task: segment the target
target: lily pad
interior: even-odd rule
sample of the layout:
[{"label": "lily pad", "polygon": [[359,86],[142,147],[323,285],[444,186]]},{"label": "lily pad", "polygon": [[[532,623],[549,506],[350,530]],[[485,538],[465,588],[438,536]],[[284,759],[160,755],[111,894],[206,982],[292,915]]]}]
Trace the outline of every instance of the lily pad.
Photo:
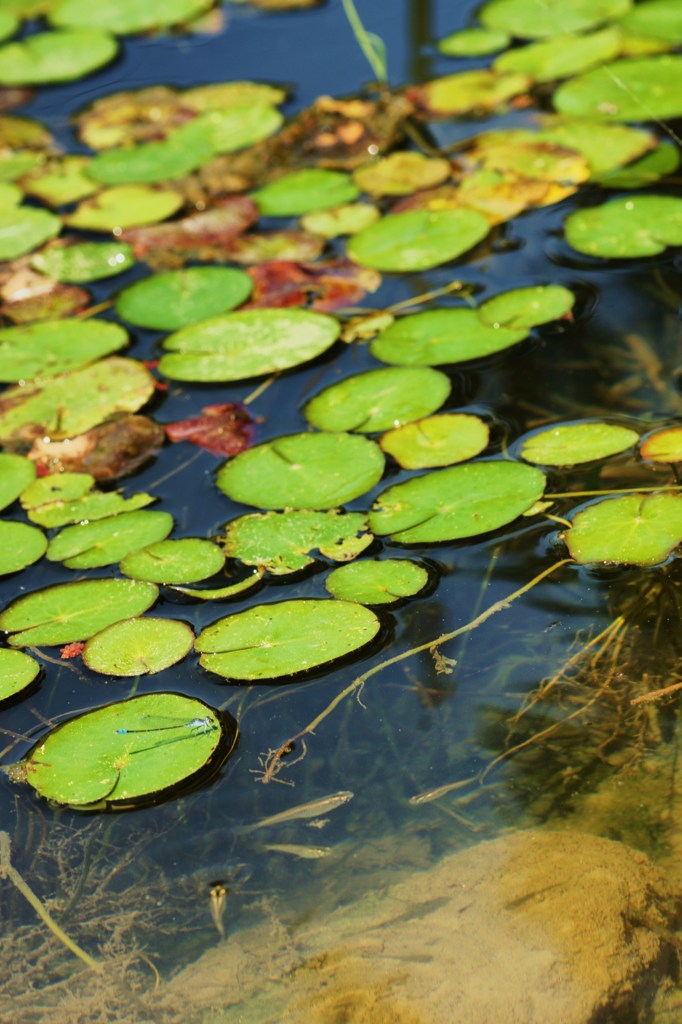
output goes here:
[{"label": "lily pad", "polygon": [[490,461],[460,465],[433,472],[389,488],[379,495],[369,516],[370,527],[376,535],[390,534],[393,540],[403,543],[425,543],[459,539],[481,535],[510,523],[532,506],[544,492],[545,475],[535,468],[508,461]]},{"label": "lily pad", "polygon": [[[46,249],[31,258],[31,267],[60,282],[79,283],[101,280],[117,275],[131,267],[135,263],[131,247],[125,243],[112,242],[108,243],[97,243],[92,242]],[[94,324],[102,321],[89,321]]]},{"label": "lily pad", "polygon": [[506,48],[510,42],[510,38],[507,33],[483,27],[475,27],[456,31],[438,40],[436,45],[439,52],[447,56],[460,57],[468,57],[483,56],[494,53]]},{"label": "lily pad", "polygon": [[431,188],[445,181],[451,174],[451,166],[448,160],[440,158],[431,158],[417,152],[405,151],[392,153],[375,162],[361,166],[354,171],[353,178],[360,190],[378,196],[401,195],[409,195],[418,189]]},{"label": "lily pad", "polygon": [[636,494],[601,501],[576,514],[570,528],[563,535],[572,558],[580,564],[600,563],[648,566],[661,563],[682,540],[682,497],[674,494]]},{"label": "lily pad", "polygon": [[135,145],[108,150],[92,158],[87,168],[87,175],[96,182],[112,186],[164,182],[183,178],[211,159],[215,152],[210,140],[210,132],[202,117],[196,119],[177,129],[162,141],[145,142]]},{"label": "lily pad", "polygon": [[94,479],[90,474],[64,472],[41,477],[28,485],[21,495],[21,503],[31,521],[47,528],[54,528],[78,522],[89,522],[145,507],[154,500],[149,494],[142,492],[126,498],[114,491],[105,492],[93,491]]},{"label": "lily pad", "polygon": [[682,462],[682,427],[673,427],[651,433],[640,445],[640,453],[642,457],[652,462],[671,463],[677,463]]},{"label": "lily pad", "polygon": [[235,381],[282,371],[309,361],[329,349],[338,337],[340,330],[339,322],[327,315],[300,309],[261,309],[226,314],[189,326],[167,338],[163,344],[167,352],[158,363],[160,372],[173,379],[210,382]]},{"label": "lily pad", "polygon": [[453,209],[440,211],[414,210],[388,215],[353,236],[349,242],[347,251],[350,258],[361,265],[384,271],[423,271],[453,260],[469,250],[484,238],[490,230],[490,224],[484,215],[470,209]]},{"label": "lily pad", "polygon": [[305,231],[289,230],[280,231],[253,232],[236,236],[227,243],[225,252],[228,259],[243,265],[264,263],[271,260],[298,261],[315,260],[323,252],[325,239]]},{"label": "lily pad", "polygon": [[[237,723],[229,716],[220,716],[202,701],[175,693],[157,692],[121,701],[95,709],[61,724],[44,736],[24,760],[27,782],[42,796],[56,803],[87,810],[123,809],[152,798],[156,801],[177,791],[177,787],[188,786],[200,774],[215,773],[234,746],[237,736]],[[228,747],[220,758],[216,754],[222,745]]]},{"label": "lily pad", "polygon": [[189,626],[180,621],[162,618],[143,617],[127,619],[113,624],[96,634],[86,642],[82,655],[85,665],[93,671],[117,677],[137,676],[159,672],[183,659],[193,647],[194,635]]},{"label": "lily pad", "polygon": [[532,85],[531,76],[519,73],[500,73],[486,69],[461,72],[433,80],[411,91],[418,103],[427,116],[438,118],[458,117],[469,114],[483,115],[495,111],[516,96],[526,92]]},{"label": "lily pad", "polygon": [[271,216],[298,216],[313,211],[351,202],[358,196],[359,190],[349,175],[343,172],[328,170],[321,168],[308,168],[292,173],[267,184],[252,195],[262,215]]},{"label": "lily pad", "polygon": [[195,642],[195,648],[201,654],[200,663],[204,668],[228,679],[243,681],[274,680],[313,670],[362,649],[378,634],[381,625],[375,614],[362,605],[343,601],[309,599],[288,601],[257,606],[219,620],[203,630]]},{"label": "lily pad", "polygon": [[416,595],[425,587],[429,579],[428,571],[422,566],[412,561],[401,559],[388,559],[384,560],[364,560],[335,569],[328,576],[325,582],[326,589],[337,599],[357,602],[368,605],[390,604],[402,599]]},{"label": "lily pad", "polygon": [[122,185],[103,190],[93,197],[82,201],[74,212],[64,219],[70,226],[86,230],[103,231],[114,231],[144,225],[154,224],[169,217],[184,205],[180,194],[174,190],[157,188],[147,185]]},{"label": "lily pad", "polygon": [[452,413],[433,416],[390,430],[381,437],[379,442],[382,450],[393,457],[402,468],[412,470],[446,466],[465,461],[474,457],[484,450],[488,443],[489,431],[487,424],[476,415]]},{"label": "lily pad", "polygon": [[139,362],[117,357],[100,360],[92,365],[33,383],[19,384],[9,388],[0,396],[0,441],[27,439],[48,436],[53,440],[71,437],[89,430],[117,412],[134,412],[147,402],[154,390],[153,377]]},{"label": "lily pad", "polygon": [[620,20],[619,25],[626,32],[656,39],[664,40],[674,46],[682,44],[682,9],[676,0],[644,0],[635,6]]},{"label": "lily pad", "polygon": [[506,32],[511,36],[522,38],[540,38],[568,32],[581,32],[601,24],[621,17],[627,13],[631,5],[631,0],[571,0],[570,4],[564,0],[491,0],[477,12],[484,26]]},{"label": "lily pad", "polygon": [[7,453],[0,453],[0,510],[12,504],[27,487],[35,480],[36,474],[35,463],[23,456]]},{"label": "lily pad", "polygon": [[541,130],[537,134],[538,139],[553,142],[561,146],[578,151],[587,159],[592,180],[604,173],[620,169],[656,146],[656,136],[651,132],[642,128],[600,121],[583,117],[573,118],[554,115],[543,118]]},{"label": "lily pad", "polygon": [[375,222],[380,216],[378,209],[369,203],[359,202],[307,213],[302,219],[301,224],[305,230],[319,236],[329,239],[345,235],[353,235]]},{"label": "lily pad", "polygon": [[549,82],[578,74],[621,55],[622,35],[618,29],[607,28],[587,35],[573,34],[563,34],[520,48],[510,50],[496,59],[493,67],[500,72],[520,72],[530,75],[537,82]]},{"label": "lily pad", "polygon": [[60,0],[51,7],[49,15],[51,23],[60,27],[97,29],[119,35],[147,32],[154,29],[165,28],[190,21],[209,10],[215,0],[145,0],[144,5],[135,0],[98,0],[94,4],[89,0]]},{"label": "lily pad", "polygon": [[396,368],[374,370],[347,378],[325,389],[305,405],[304,412],[307,420],[318,429],[330,431],[351,431],[369,433],[408,423],[432,413],[442,405],[450,393],[451,383],[446,375],[430,368]]},{"label": "lily pad", "polygon": [[536,326],[564,317],[570,313],[575,301],[575,296],[570,290],[557,285],[520,288],[502,293],[482,303],[477,312],[479,318],[484,324],[497,328],[501,327],[513,330],[528,330]]},{"label": "lily pad", "polygon": [[25,381],[36,377],[45,378],[57,375],[95,361],[128,345],[128,333],[119,325],[95,319],[82,320],[68,319],[0,329],[0,381],[7,382]]},{"label": "lily pad", "polygon": [[58,585],[39,590],[14,600],[0,615],[0,630],[12,634],[7,642],[13,647],[65,644],[69,642],[84,640],[114,622],[142,614],[151,607],[158,595],[158,588],[151,583],[116,579],[96,579]]},{"label": "lily pad", "polygon": [[26,206],[18,206],[13,208],[0,210],[0,260],[12,260],[29,252],[58,234],[61,229],[61,220],[49,211]]},{"label": "lily pad", "polygon": [[113,37],[105,33],[85,28],[71,31],[48,31],[30,35],[18,42],[12,42],[0,48],[0,85],[10,86],[33,85],[71,81],[79,78],[109,63],[116,56],[118,45]]},{"label": "lily pad", "polygon": [[529,462],[551,466],[570,466],[603,458],[625,451],[639,441],[639,434],[635,431],[621,426],[600,422],[583,422],[552,427],[538,432],[524,442],[520,455]]},{"label": "lily pad", "polygon": [[23,652],[1,648],[0,653],[0,704],[12,699],[18,694],[27,689],[33,684],[41,670],[40,664],[31,657]]},{"label": "lily pad", "polygon": [[613,200],[601,205],[575,211],[566,219],[564,227],[567,242],[578,251],[593,256],[608,258],[633,258],[656,255],[662,252],[669,246],[682,245],[682,199],[672,196],[634,194]]},{"label": "lily pad", "polygon": [[214,152],[221,154],[228,154],[250,146],[269,137],[280,128],[284,120],[282,114],[267,102],[244,101],[240,104],[231,105],[228,109],[215,110],[211,113],[206,115],[209,139]]},{"label": "lily pad", "polygon": [[120,569],[126,576],[163,584],[178,584],[195,582],[209,577],[220,571],[224,564],[225,556],[218,545],[210,541],[198,538],[183,538],[175,540],[163,540],[131,553],[122,560]]},{"label": "lily pad", "polygon": [[339,506],[360,496],[373,487],[380,480],[384,466],[384,457],[378,445],[368,439],[347,433],[305,433],[280,437],[241,453],[222,466],[217,477],[217,486],[233,500],[265,509],[301,509],[324,510]]},{"label": "lily pad", "polygon": [[620,189],[641,188],[647,187],[675,172],[680,165],[682,158],[679,148],[672,140],[663,140],[655,149],[624,167],[619,167],[615,169],[592,177],[596,182],[604,187]]},{"label": "lily pad", "polygon": [[47,549],[47,558],[51,561],[62,561],[67,568],[84,569],[114,564],[132,552],[164,539],[171,531],[173,524],[172,516],[168,512],[140,510],[111,516],[92,522],[79,523],[63,528],[50,542]]},{"label": "lily pad", "polygon": [[22,187],[30,194],[36,196],[51,206],[56,207],[78,201],[98,191],[99,186],[85,173],[90,161],[88,157],[68,155],[51,160],[48,164],[37,169],[22,179]]},{"label": "lily pad", "polygon": [[605,64],[563,84],[554,94],[554,105],[559,112],[577,117],[590,117],[617,121],[666,120],[682,116],[682,92],[678,89],[682,68],[682,55],[658,55],[653,57],[622,59]]},{"label": "lily pad", "polygon": [[510,347],[527,337],[527,330],[492,326],[483,323],[476,310],[462,308],[430,310],[402,317],[380,333],[370,344],[370,351],[375,358],[387,363],[404,366],[431,366],[457,363],[482,358]]},{"label": "lily pad", "polygon": [[135,283],[121,292],[116,301],[116,311],[121,318],[135,325],[157,330],[177,330],[195,322],[223,313],[239,305],[247,299],[254,285],[248,274],[238,269],[203,266],[157,274]]},{"label": "lily pad", "polygon": [[311,552],[318,551],[322,556],[337,561],[349,561],[366,549],[374,539],[368,529],[366,516],[361,513],[341,514],[335,511],[323,512],[302,510],[245,515],[229,522],[222,543],[227,556],[275,575],[284,575],[304,569],[315,561]]},{"label": "lily pad", "polygon": [[34,563],[45,553],[47,546],[47,539],[42,531],[32,526],[19,522],[0,520],[0,575],[4,575],[18,571]]}]

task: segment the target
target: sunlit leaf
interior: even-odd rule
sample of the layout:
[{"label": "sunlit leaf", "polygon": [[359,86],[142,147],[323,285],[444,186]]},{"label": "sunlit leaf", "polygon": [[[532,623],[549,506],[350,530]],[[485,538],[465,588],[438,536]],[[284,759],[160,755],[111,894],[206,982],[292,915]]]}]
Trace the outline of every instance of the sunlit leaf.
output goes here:
[{"label": "sunlit leaf", "polygon": [[0,329],[0,381],[7,382],[25,381],[35,377],[52,377],[96,360],[126,346],[128,342],[127,332],[118,325],[99,320],[58,320],[27,326]]},{"label": "sunlit leaf", "polygon": [[125,498],[116,491],[104,492],[93,490],[94,478],[86,473],[72,473],[64,472],[40,478],[32,482],[21,493],[21,503],[30,520],[44,527],[53,528],[73,523],[97,520],[126,511],[133,511],[146,506],[154,500],[149,494],[141,493]]},{"label": "sunlit leaf", "polygon": [[61,220],[47,211],[26,206],[20,206],[9,209],[0,209],[0,260],[11,260],[31,251],[58,234],[61,229]]},{"label": "sunlit leaf", "polygon": [[33,684],[41,670],[41,665],[28,655],[22,652],[1,648],[0,653],[0,704],[16,697],[16,695],[27,689]]},{"label": "sunlit leaf", "polygon": [[302,218],[301,223],[305,230],[312,233],[329,239],[345,235],[355,234],[376,221],[380,215],[376,207],[368,203],[359,202],[308,213]]},{"label": "sunlit leaf", "polygon": [[600,563],[648,566],[661,563],[682,540],[682,497],[674,494],[637,494],[603,500],[586,508],[574,516],[571,527],[562,535],[572,556],[579,564]]},{"label": "sunlit leaf", "polygon": [[354,171],[353,178],[356,184],[362,191],[379,196],[410,194],[418,189],[429,188],[439,184],[451,175],[451,166],[448,160],[438,158],[431,158],[417,152],[406,151],[393,153],[375,162],[364,165]]},{"label": "sunlit leaf", "polygon": [[577,210],[566,219],[564,227],[567,242],[576,250],[589,255],[608,258],[632,258],[656,255],[662,252],[669,246],[682,245],[682,199],[674,196],[635,195],[615,199],[601,205]]},{"label": "sunlit leaf", "polygon": [[52,206],[59,206],[80,200],[98,191],[99,187],[85,172],[90,158],[81,156],[64,156],[52,160],[46,165],[32,172],[22,179],[22,187],[30,194],[36,196]]},{"label": "sunlit leaf", "polygon": [[682,9],[676,0],[643,0],[626,13],[618,25],[627,32],[657,39],[662,39],[675,46],[682,44]]},{"label": "sunlit leaf", "polygon": [[[101,243],[87,242],[63,247],[52,247],[35,254],[31,259],[31,266],[58,281],[73,282],[87,282],[105,279],[117,275],[131,267],[134,263],[130,246],[124,243]],[[91,321],[96,324],[102,321]]]},{"label": "sunlit leaf", "polygon": [[5,453],[0,453],[0,509],[4,509],[15,501],[26,487],[28,487],[35,478],[36,472],[34,463],[20,455]]},{"label": "sunlit leaf", "polygon": [[222,569],[225,559],[225,555],[218,545],[210,541],[198,538],[183,538],[175,540],[163,540],[128,554],[121,562],[120,569],[126,576],[163,584],[178,584],[195,582],[213,576]]},{"label": "sunlit leaf", "polygon": [[241,264],[258,264],[262,262],[274,260],[299,261],[315,260],[323,251],[324,242],[322,238],[304,231],[288,231],[254,232],[237,236],[226,245],[225,250],[230,259]]},{"label": "sunlit leaf", "polygon": [[142,4],[134,0],[97,0],[96,4],[88,0],[57,0],[50,12],[50,21],[56,26],[70,28],[86,27],[105,31],[117,35],[145,32],[152,29],[164,28],[194,19],[211,7],[215,0],[147,0]]},{"label": "sunlit leaf", "polygon": [[443,308],[403,316],[382,332],[371,342],[370,349],[375,358],[387,363],[409,366],[439,365],[462,362],[487,356],[506,349],[527,337],[527,329],[514,330],[486,325],[480,319],[476,310],[462,308],[450,309]]},{"label": "sunlit leaf", "polygon": [[621,48],[621,34],[616,28],[607,28],[587,35],[571,34],[558,34],[550,39],[507,51],[495,60],[494,69],[500,72],[520,72],[530,75],[536,82],[549,82],[578,74],[619,56]]},{"label": "sunlit leaf", "polygon": [[311,168],[294,172],[269,183],[259,190],[253,196],[262,215],[270,216],[299,216],[311,211],[333,207],[350,202],[358,196],[359,190],[348,175],[342,172],[328,170],[321,168]]},{"label": "sunlit leaf", "polygon": [[427,585],[429,577],[427,570],[413,561],[401,559],[388,559],[384,560],[364,560],[334,569],[325,579],[325,588],[336,598],[368,605],[389,604],[417,594]]},{"label": "sunlit leaf", "polygon": [[0,48],[0,85],[35,85],[67,81],[79,78],[109,63],[116,55],[118,47],[114,38],[104,32],[84,28],[72,30],[40,32],[26,37],[20,41],[7,44]]},{"label": "sunlit leaf", "polygon": [[506,102],[528,90],[533,82],[529,75],[518,73],[504,74],[485,69],[461,72],[433,80],[422,85],[408,89],[408,97],[419,105],[426,117],[446,118],[471,114],[482,115],[503,107]]},{"label": "sunlit leaf", "polygon": [[671,140],[662,140],[655,149],[624,167],[593,176],[597,183],[605,187],[620,189],[642,188],[647,187],[672,174],[679,168],[682,157],[679,147]]},{"label": "sunlit leaf", "polygon": [[510,38],[507,33],[483,27],[476,27],[456,31],[438,40],[436,45],[439,52],[447,56],[459,57],[476,56],[485,56],[506,48],[510,42]]},{"label": "sunlit leaf", "polygon": [[541,123],[541,129],[537,134],[538,139],[551,141],[579,152],[586,158],[589,164],[592,178],[615,168],[620,168],[641,156],[656,145],[656,137],[653,133],[642,128],[617,124],[606,124],[595,119],[554,116],[544,116]]},{"label": "sunlit leaf", "polygon": [[682,94],[677,87],[682,73],[682,55],[662,55],[658,56],[628,59],[611,62],[564,83],[554,94],[555,108],[562,113],[577,117],[590,117],[619,121],[660,120],[682,116]]},{"label": "sunlit leaf", "polygon": [[620,17],[627,13],[631,5],[631,0],[572,0],[568,3],[564,0],[490,0],[477,12],[484,26],[506,32],[511,36],[522,38],[539,38],[569,32],[579,32]]},{"label": "sunlit leaf", "polygon": [[193,647],[194,635],[189,626],[180,621],[164,618],[141,617],[128,619],[112,624],[96,634],[86,642],[82,655],[85,665],[93,671],[117,677],[134,676],[159,672],[183,659]]},{"label": "sunlit leaf", "polygon": [[381,436],[379,443],[383,451],[390,455],[405,469],[424,469],[451,465],[475,457],[488,445],[489,431],[487,424],[477,416],[463,413],[435,415],[391,430]]},{"label": "sunlit leaf", "polygon": [[116,311],[121,318],[135,325],[158,330],[177,330],[188,325],[225,312],[239,305],[248,298],[252,288],[252,282],[248,275],[241,270],[215,267],[192,267],[187,269],[157,274],[137,282],[122,291],[116,301]]},{"label": "sunlit leaf", "polygon": [[47,546],[47,539],[42,531],[25,523],[0,520],[0,575],[4,575],[18,571],[35,562],[45,553]]},{"label": "sunlit leaf", "polygon": [[476,312],[484,324],[497,328],[501,327],[513,330],[527,330],[544,323],[559,319],[569,314],[575,301],[575,296],[570,290],[558,285],[522,287],[501,293],[482,303]]},{"label": "sunlit leaf", "polygon": [[437,211],[416,210],[388,215],[353,236],[347,246],[348,256],[361,265],[384,271],[423,271],[450,261],[468,251],[488,234],[490,226],[486,218],[476,211],[465,209]]},{"label": "sunlit leaf", "polygon": [[673,463],[682,462],[682,427],[673,427],[651,433],[640,445],[640,453],[642,457],[652,462]]},{"label": "sunlit leaf", "polygon": [[49,543],[46,556],[51,561],[61,561],[67,568],[78,569],[92,568],[116,563],[132,552],[164,539],[171,531],[173,524],[172,516],[168,512],[137,510],[118,514],[92,522],[80,523],[64,527]]},{"label": "sunlit leaf", "polygon": [[525,441],[521,450],[521,456],[529,462],[553,466],[569,466],[607,457],[626,450],[638,442],[639,434],[635,431],[621,426],[600,422],[584,422],[555,426],[539,431]]},{"label": "sunlit leaf", "polygon": [[113,187],[103,190],[93,197],[82,201],[74,212],[65,218],[65,222],[75,228],[100,231],[116,231],[141,225],[149,225],[165,219],[177,211],[182,206],[182,198],[177,192],[143,185],[129,185]]}]

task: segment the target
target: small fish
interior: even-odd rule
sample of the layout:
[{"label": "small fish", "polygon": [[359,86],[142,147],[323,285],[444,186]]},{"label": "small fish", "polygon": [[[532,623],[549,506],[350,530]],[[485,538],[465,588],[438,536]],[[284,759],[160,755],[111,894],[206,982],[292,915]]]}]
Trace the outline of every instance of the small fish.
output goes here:
[{"label": "small fish", "polygon": [[263,848],[269,851],[278,852],[293,855],[305,859],[318,859],[326,856],[332,852],[332,847],[314,847],[296,844],[266,844]]},{"label": "small fish", "polygon": [[227,903],[228,891],[221,882],[216,882],[211,887],[209,891],[209,896],[211,915],[215,926],[222,938],[225,938],[225,933],[223,919]]},{"label": "small fish", "polygon": [[469,784],[472,780],[466,779],[457,781],[443,785],[434,789],[417,794],[409,798],[408,803],[415,805],[430,802],[450,792]]},{"label": "small fish", "polygon": [[348,802],[354,797],[354,793],[350,791],[339,791],[337,793],[302,804],[264,818],[254,824],[243,826],[238,830],[240,834],[248,833],[257,829],[301,819],[311,819],[327,813]]}]

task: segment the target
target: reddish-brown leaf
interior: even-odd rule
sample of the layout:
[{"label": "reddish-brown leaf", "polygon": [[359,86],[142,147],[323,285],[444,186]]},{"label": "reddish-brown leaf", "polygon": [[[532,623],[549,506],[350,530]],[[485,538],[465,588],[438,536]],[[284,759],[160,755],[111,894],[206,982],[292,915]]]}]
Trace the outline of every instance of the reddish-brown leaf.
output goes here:
[{"label": "reddish-brown leaf", "polygon": [[377,271],[360,267],[348,260],[340,259],[317,264],[302,263],[280,260],[267,262],[251,268],[247,271],[255,282],[251,300],[242,309],[255,308],[305,306],[314,310],[325,312],[356,304],[369,292],[375,291],[381,283],[381,276]]},{"label": "reddish-brown leaf", "polygon": [[166,434],[172,442],[188,441],[218,456],[233,456],[250,447],[255,439],[254,421],[245,406],[240,403],[221,403],[201,408],[201,415],[170,423],[165,425]]},{"label": "reddish-brown leaf", "polygon": [[147,416],[130,414],[100,425],[85,433],[64,441],[47,441],[41,438],[37,439],[27,456],[36,463],[39,476],[60,472],[89,472],[97,481],[112,480],[128,475],[157,453],[164,441],[164,430]]}]

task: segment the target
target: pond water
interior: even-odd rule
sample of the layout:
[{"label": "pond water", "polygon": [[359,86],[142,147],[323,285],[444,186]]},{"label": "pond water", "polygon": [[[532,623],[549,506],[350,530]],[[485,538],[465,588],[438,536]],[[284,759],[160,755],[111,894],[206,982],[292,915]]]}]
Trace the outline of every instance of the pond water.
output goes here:
[{"label": "pond water", "polygon": [[[678,680],[680,564],[672,556],[651,567],[564,564],[506,605],[504,601],[567,556],[560,535],[576,506],[594,502],[594,493],[677,484],[673,468],[644,461],[632,449],[607,459],[547,469],[550,493],[578,492],[540,514],[465,541],[406,545],[378,539],[365,555],[409,558],[428,568],[429,584],[417,597],[380,610],[381,633],[365,653],[291,684],[232,685],[201,669],[194,656],[141,680],[107,678],[41,647],[45,672],[40,689],[1,712],[5,766],[21,758],[51,726],[77,713],[136,694],[175,690],[235,715],[241,731],[236,750],[215,778],[176,798],[122,813],[86,813],[55,806],[0,773],[0,808],[14,866],[70,936],[109,967],[94,976],[51,935],[16,888],[3,881],[0,947],[4,964],[0,1021],[43,1022],[60,1012],[65,1022],[224,1022],[294,1020],[311,999],[311,1021],[445,1021],[426,999],[396,1004],[358,979],[364,968],[384,978],[381,943],[334,977],[335,998],[312,1005],[330,983],[330,949],[353,947],[352,913],[359,939],[388,888],[432,878],[432,903],[443,899],[442,859],[530,829],[603,837],[644,853],[667,872],[673,906],[682,887],[679,853],[678,712],[673,700],[647,701],[647,694]],[[569,248],[562,231],[568,213],[607,198],[595,185],[502,224],[467,257],[426,271],[386,275],[361,306],[378,310],[461,280],[467,302],[528,285],[563,285],[577,296],[572,315],[545,325],[508,351],[446,369],[453,385],[445,409],[479,414],[492,428],[486,456],[519,458],[520,438],[544,425],[600,418],[644,433],[679,422],[679,299],[682,270],[674,250],[640,260],[593,259]],[[309,11],[269,13],[226,3],[224,27],[215,34],[124,39],[119,60],[77,84],[44,87],[18,112],[45,122],[65,151],[81,151],[70,117],[99,95],[161,83],[182,87],[241,78],[289,85],[292,91],[282,110],[290,117],[322,95],[354,95],[372,77],[338,0]],[[362,19],[386,44],[391,87],[489,64],[487,58],[449,59],[435,51],[434,40],[471,23],[477,3],[439,0],[361,0]],[[174,536],[215,537],[246,508],[216,489],[216,456],[186,444],[166,445],[154,461],[120,484],[127,494],[147,490],[176,519]],[[366,344],[338,345],[313,363],[283,374],[250,403],[259,442],[308,429],[301,408],[310,395],[345,377],[381,366]],[[293,580],[270,578],[254,593],[218,605],[164,592],[153,614],[188,622],[196,633],[221,615],[295,598],[323,598],[330,560],[320,559]],[[671,964],[634,949],[637,1007],[608,985],[599,1018],[567,1009],[554,1020],[674,1021],[676,990],[659,999]],[[153,415],[162,424],[196,414],[205,404],[248,400],[257,381],[197,386],[172,382],[152,400]],[[493,117],[432,122],[431,139],[444,147],[480,131],[530,124],[533,112],[519,106]],[[45,559],[0,584],[2,606],[20,594],[82,576]],[[300,735],[358,675],[432,640],[435,646],[388,665],[350,693],[303,739]],[[433,989],[447,976],[466,1007],[485,976],[461,976],[434,955]],[[98,303],[149,272],[142,262],[122,276],[88,286]],[[425,952],[417,946],[391,952],[390,990]],[[364,511],[384,488],[412,476],[393,463],[375,489],[346,505]],[[508,979],[506,1020],[541,1020]],[[158,359],[161,333],[134,329],[134,358]],[[462,874],[475,894],[487,877],[462,860]],[[485,1005],[449,1020],[488,1021]],[[598,957],[599,934],[585,930],[584,945]],[[437,639],[473,622],[475,627],[438,646]],[[291,818],[257,828],[249,827],[288,810]],[[294,979],[316,962],[319,981]],[[297,736],[273,769],[270,757]],[[295,811],[320,800],[319,814]],[[441,303],[462,305],[456,291]]]}]

